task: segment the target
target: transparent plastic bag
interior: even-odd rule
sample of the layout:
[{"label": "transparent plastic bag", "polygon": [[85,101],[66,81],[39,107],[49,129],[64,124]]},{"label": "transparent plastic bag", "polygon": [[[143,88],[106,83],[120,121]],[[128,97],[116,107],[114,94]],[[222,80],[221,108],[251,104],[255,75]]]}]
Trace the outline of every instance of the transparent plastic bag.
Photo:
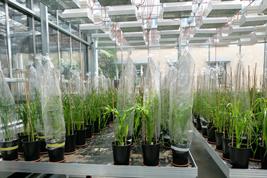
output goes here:
[{"label": "transparent plastic bag", "polygon": [[10,89],[6,81],[5,80],[4,75],[1,68],[1,63],[0,66],[0,127],[2,128],[0,132],[0,142],[8,142],[13,141],[17,139],[16,125],[18,124],[16,110],[15,102],[10,90]]},{"label": "transparent plastic bag", "polygon": [[[34,106],[36,109],[36,115],[34,126],[38,136],[40,137],[44,136],[44,125],[42,117],[42,113],[41,96],[41,92],[42,76],[38,76],[38,72],[37,71],[33,65],[31,65],[29,71],[29,78],[28,76],[29,84],[29,93],[30,101]],[[40,65],[39,67],[41,67]]]},{"label": "transparent plastic bag", "polygon": [[144,80],[144,106],[147,113],[145,119],[142,120],[142,125],[143,141],[148,144],[150,144],[158,142],[160,135],[160,122],[161,118],[160,113],[161,115],[160,108],[161,110],[160,100],[161,102],[160,93],[160,72],[159,68],[151,58],[150,57],[148,64]]},{"label": "transparent plastic bag", "polygon": [[161,127],[162,125],[161,131],[162,129],[164,133],[162,134],[169,134],[169,116],[170,98],[170,86],[171,82],[173,79],[173,73],[175,69],[175,67],[171,66],[169,68],[168,66],[167,73],[164,75],[162,75],[161,82]]},{"label": "transparent plastic bag", "polygon": [[117,108],[119,116],[117,116],[115,128],[115,136],[116,140],[120,140],[122,142],[126,143],[125,138],[126,140],[128,136],[132,136],[133,134],[134,110],[133,112],[135,100],[135,79],[136,73],[135,66],[131,59],[128,59],[126,64],[123,69],[119,83],[118,94]]},{"label": "transparent plastic bag", "polygon": [[193,86],[194,70],[194,64],[191,55],[188,53],[184,53],[178,61],[177,68],[173,73],[174,78],[171,83],[170,92],[170,119],[169,128],[171,139],[172,145],[176,147],[185,149],[189,149],[192,139],[192,125],[191,123],[193,98],[192,93]]},{"label": "transparent plastic bag", "polygon": [[42,115],[44,123],[45,133],[45,137],[48,149],[51,149],[60,147],[64,147],[65,141],[65,126],[61,96],[61,92],[59,84],[59,78],[58,74],[55,70],[53,65],[51,61],[48,57],[45,57],[44,62],[44,71],[46,71],[46,73],[43,78],[42,93]]}]

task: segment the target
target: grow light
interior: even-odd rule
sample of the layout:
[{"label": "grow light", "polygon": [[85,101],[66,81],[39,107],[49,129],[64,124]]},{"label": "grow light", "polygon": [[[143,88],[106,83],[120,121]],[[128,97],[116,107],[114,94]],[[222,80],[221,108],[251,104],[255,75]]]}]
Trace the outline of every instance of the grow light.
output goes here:
[{"label": "grow light", "polygon": [[194,37],[210,37],[214,36],[217,32],[217,30],[215,29],[197,29],[195,34]]},{"label": "grow light", "polygon": [[266,24],[267,20],[267,15],[257,16],[259,15],[250,16],[242,15],[239,21],[240,22],[240,26],[242,27],[249,26],[257,26]]},{"label": "grow light", "polygon": [[237,13],[242,9],[242,4],[239,2],[215,2],[211,1],[208,5],[206,9],[205,10],[204,15],[208,17],[231,17],[235,15]]},{"label": "grow light", "polygon": [[127,5],[131,4],[131,0],[98,0],[102,6],[107,6],[122,5]]},{"label": "grow light", "polygon": [[79,0],[41,0],[42,3],[49,7],[49,9],[56,10],[63,9],[61,10],[65,9],[80,8]]},{"label": "grow light", "polygon": [[108,13],[110,17],[113,22],[123,22],[130,21],[134,21],[138,20],[136,18],[135,11],[135,7],[134,7],[130,5],[124,5],[122,6],[114,6],[108,7]]},{"label": "grow light", "polygon": [[228,21],[228,19],[224,17],[220,17],[222,18],[203,18],[202,23],[200,26],[200,28],[220,28],[224,26]]},{"label": "grow light", "polygon": [[92,13],[90,9],[66,9],[66,11],[65,9],[61,15],[62,18],[67,20],[73,23],[73,22],[76,23],[92,23]]},{"label": "grow light", "polygon": [[235,36],[239,35],[239,36],[243,35],[247,35],[254,31],[256,29],[253,27],[242,27],[234,26],[236,27],[231,27],[233,28],[229,31],[228,35],[231,36]]},{"label": "grow light", "polygon": [[175,1],[175,3],[167,3],[163,4],[163,18],[166,19],[173,19],[182,18],[186,18],[190,16],[191,16],[192,10],[192,3],[190,2],[179,2]]},{"label": "grow light", "polygon": [[170,20],[159,20],[158,23],[158,29],[159,31],[163,31],[166,30],[166,31],[170,30],[174,30],[178,31],[178,30],[180,26],[180,20],[172,20],[168,19]]}]

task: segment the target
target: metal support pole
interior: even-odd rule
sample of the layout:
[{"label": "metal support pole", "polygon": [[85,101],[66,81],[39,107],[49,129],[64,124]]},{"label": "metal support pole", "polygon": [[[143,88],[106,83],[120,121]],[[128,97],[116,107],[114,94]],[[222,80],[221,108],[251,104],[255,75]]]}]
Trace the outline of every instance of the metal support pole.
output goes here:
[{"label": "metal support pole", "polygon": [[98,43],[98,39],[96,39],[94,43],[94,55],[93,70],[94,76],[98,77],[99,71],[98,72],[98,67],[99,63],[98,65],[99,56]]},{"label": "metal support pole", "polygon": [[49,33],[48,16],[48,11],[47,6],[43,5],[45,4],[40,3],[40,7],[41,21],[41,29],[42,45],[42,54],[43,56],[48,55],[49,55]]},{"label": "metal support pole", "polygon": [[[58,57],[58,64],[61,65],[60,62],[61,62],[61,58],[60,43],[60,33],[58,29],[57,30],[57,43]],[[57,27],[58,25],[59,27],[59,12],[57,9],[56,14]]]},{"label": "metal support pole", "polygon": [[267,84],[267,44],[265,41],[264,46],[264,58],[263,73],[263,87],[266,88]]},{"label": "metal support pole", "polygon": [[13,78],[13,74],[12,69],[13,69],[12,60],[12,54],[11,45],[10,30],[9,12],[8,5],[6,1],[4,2],[5,12],[6,28],[6,32],[7,48],[8,57],[9,65],[9,77],[12,78]]},{"label": "metal support pole", "polygon": [[[70,60],[71,66],[72,68],[73,60],[73,55],[72,42],[72,38],[70,35],[69,39],[70,49]],[[71,24],[69,24],[69,31],[71,32],[72,31],[71,28]]]},{"label": "metal support pole", "polygon": [[211,57],[211,48],[209,43],[208,50],[208,60],[210,63]]}]

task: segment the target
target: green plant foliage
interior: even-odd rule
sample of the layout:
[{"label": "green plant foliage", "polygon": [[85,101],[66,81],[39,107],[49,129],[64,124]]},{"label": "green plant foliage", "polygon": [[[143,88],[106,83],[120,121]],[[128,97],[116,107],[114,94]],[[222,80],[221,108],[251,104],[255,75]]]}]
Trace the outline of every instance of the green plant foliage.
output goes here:
[{"label": "green plant foliage", "polygon": [[85,110],[84,102],[84,98],[83,100],[82,96],[76,94],[72,94],[71,97],[71,103],[72,117],[74,121],[75,127],[77,130],[81,130],[84,129],[85,124],[84,115],[84,108]]},{"label": "green plant foliage", "polygon": [[188,136],[189,121],[188,123],[189,118],[191,118],[192,114],[191,115],[192,109],[193,108],[189,105],[181,105],[180,107],[174,108],[172,112],[170,113],[172,114],[171,117],[173,118],[170,122],[170,133],[172,136],[172,144],[177,145],[181,145],[188,144],[187,138]]},{"label": "green plant foliage", "polygon": [[36,128],[36,124],[40,119],[41,115],[40,108],[40,102],[39,98],[37,98],[31,101],[26,101],[26,103],[20,105],[18,111],[19,109],[19,113],[20,119],[22,119],[24,127],[24,132],[28,137],[28,141],[30,141],[31,142],[36,140],[36,136],[37,132]]},{"label": "green plant foliage", "polygon": [[116,75],[116,68],[115,63],[117,58],[116,57],[116,49],[112,49],[106,50],[101,49],[100,51],[99,62],[99,67],[105,76],[108,76],[110,78],[114,78]]},{"label": "green plant foliage", "polygon": [[11,129],[9,125],[14,119],[14,117],[16,117],[13,112],[15,109],[15,105],[11,105],[9,101],[1,100],[0,101],[0,115],[1,123],[3,126],[3,130],[2,137],[3,137],[2,139],[6,141],[12,141],[14,139],[14,135],[15,133],[13,129],[12,128]]},{"label": "green plant foliage", "polygon": [[143,142],[149,144],[153,144],[157,143],[158,135],[158,121],[159,117],[158,113],[159,107],[159,100],[157,96],[153,96],[155,97],[149,97],[150,99],[145,101],[143,104],[137,104],[136,109],[135,107],[136,116],[141,118],[142,120],[142,128]]},{"label": "green plant foliage", "polygon": [[64,115],[64,116],[66,128],[66,135],[68,136],[73,134],[74,130],[74,122],[72,116],[73,116],[72,111],[73,113],[72,108],[72,99],[70,94],[64,94],[62,98],[63,102],[62,100]]},{"label": "green plant foliage", "polygon": [[105,114],[103,115],[109,115],[110,113],[114,114],[114,115],[116,119],[117,123],[115,131],[115,139],[116,143],[120,146],[126,145],[127,144],[127,140],[129,128],[129,117],[134,111],[134,107],[132,107],[126,110],[119,112],[117,109],[110,106],[106,106],[105,109]]}]

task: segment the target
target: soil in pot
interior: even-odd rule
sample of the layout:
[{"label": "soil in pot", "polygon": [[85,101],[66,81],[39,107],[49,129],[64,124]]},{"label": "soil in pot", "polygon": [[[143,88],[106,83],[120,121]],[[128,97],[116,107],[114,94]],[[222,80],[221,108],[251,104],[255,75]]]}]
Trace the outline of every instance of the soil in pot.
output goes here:
[{"label": "soil in pot", "polygon": [[86,142],[86,130],[84,129],[82,130],[77,130],[75,131],[76,135],[76,145],[79,146],[84,146]]},{"label": "soil in pot", "polygon": [[24,139],[22,142],[23,146],[24,158],[25,161],[39,161],[40,159],[40,142],[38,140],[34,141],[28,141],[28,139]]},{"label": "soil in pot", "polygon": [[2,159],[7,161],[16,160],[18,159],[18,140],[13,140],[15,141],[4,142],[0,142],[0,148]]},{"label": "soil in pot", "polygon": [[160,144],[152,144],[154,145],[148,144],[142,144],[143,162],[144,165],[149,166],[155,166],[159,165],[159,158],[160,148]]},{"label": "soil in pot", "polygon": [[93,125],[89,124],[90,125],[86,125],[86,138],[91,138],[92,136],[92,131],[93,133],[92,129],[93,131]]},{"label": "soil in pot", "polygon": [[76,134],[72,134],[74,135],[66,135],[65,146],[65,153],[68,154],[73,153],[75,151],[76,143]]},{"label": "soil in pot", "polygon": [[263,169],[267,169],[267,148],[266,150],[265,146],[261,145],[259,146],[261,161],[261,168]]},{"label": "soil in pot", "polygon": [[47,148],[49,157],[49,161],[52,162],[64,162],[64,147],[59,147],[57,148]]},{"label": "soil in pot", "polygon": [[113,155],[114,165],[129,165],[130,154],[131,150],[131,145],[128,145],[120,146],[116,143],[118,142],[113,142],[112,145]]},{"label": "soil in pot", "polygon": [[223,158],[226,159],[230,159],[229,151],[229,147],[230,139],[223,137],[222,140],[222,144],[223,154]]},{"label": "soil in pot", "polygon": [[222,141],[223,133],[217,132],[216,130],[215,134],[216,142],[216,149],[220,151],[222,151]]},{"label": "soil in pot", "polygon": [[188,162],[189,153],[189,149],[187,148],[178,148],[180,147],[171,146],[172,151],[172,155],[173,159],[172,162],[173,166],[179,167],[183,167],[188,166],[189,160]]},{"label": "soil in pot", "polygon": [[229,143],[229,148],[230,160],[233,167],[234,168],[241,168],[246,169],[248,168],[250,153],[251,155],[251,149],[246,147],[247,146],[241,146],[241,148],[236,148],[234,143],[234,147],[232,144],[232,143]]},{"label": "soil in pot", "polygon": [[212,126],[208,126],[207,135],[208,138],[208,142],[212,144],[216,144],[216,140],[215,133],[216,128]]}]

